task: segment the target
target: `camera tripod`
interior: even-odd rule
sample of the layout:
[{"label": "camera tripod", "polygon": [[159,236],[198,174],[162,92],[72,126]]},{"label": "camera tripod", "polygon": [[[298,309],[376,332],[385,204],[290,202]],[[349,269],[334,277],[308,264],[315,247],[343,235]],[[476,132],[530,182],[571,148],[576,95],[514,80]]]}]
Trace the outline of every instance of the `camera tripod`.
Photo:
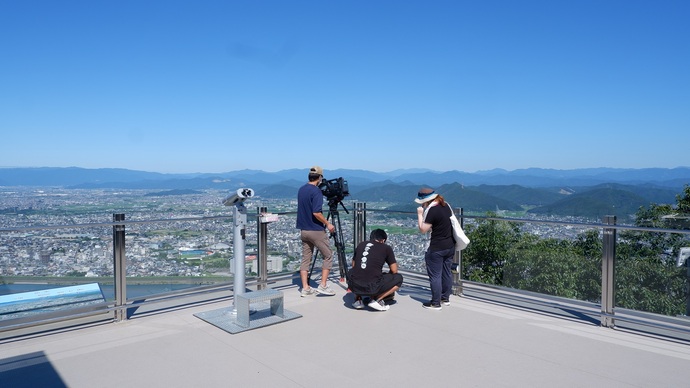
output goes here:
[{"label": "camera tripod", "polygon": [[[332,224],[335,226],[335,231],[329,235],[334,239],[334,244],[336,248],[336,252],[338,259],[340,278],[341,282],[348,280],[348,268],[345,253],[342,230],[338,208],[338,204],[342,206],[346,213],[350,214],[340,199],[332,199],[328,201],[329,207],[329,212],[326,218],[328,220],[330,219]],[[318,251],[315,249],[313,254],[311,266],[309,274],[309,278],[310,280],[316,261]]]}]

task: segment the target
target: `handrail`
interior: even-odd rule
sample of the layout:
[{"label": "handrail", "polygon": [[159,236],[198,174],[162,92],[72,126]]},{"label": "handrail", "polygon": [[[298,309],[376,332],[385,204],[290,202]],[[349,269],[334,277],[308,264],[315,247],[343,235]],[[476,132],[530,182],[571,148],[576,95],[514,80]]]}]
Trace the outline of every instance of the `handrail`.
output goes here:
[{"label": "handrail", "polygon": [[[117,246],[124,243],[123,236],[117,237],[116,231],[123,233],[127,226],[196,221],[207,222],[232,219],[232,215],[212,215],[172,218],[161,218],[141,220],[126,220],[123,213],[123,218],[115,219],[111,222],[102,222],[56,225],[41,225],[6,227],[0,228],[0,233],[12,233],[42,230],[77,229],[97,227],[112,227],[114,231],[113,236],[113,260],[116,267],[114,283],[117,287],[115,304],[110,304],[106,311],[115,312],[115,321],[126,319],[126,310],[145,303],[128,301],[124,292],[127,280],[125,276],[126,270],[122,267],[126,265],[124,244],[121,249]],[[622,230],[690,235],[690,230],[619,225],[614,223],[592,223],[556,220],[528,219],[492,216],[471,215],[463,214],[462,209],[457,209],[460,220],[485,220],[531,224],[559,225],[617,231]],[[257,223],[257,249],[259,277],[249,281],[260,289],[265,287],[271,280],[292,276],[283,274],[269,276],[267,272],[267,243],[269,232],[267,225],[260,222],[261,213],[267,211],[265,207],[257,208],[257,213],[246,215]],[[610,261],[602,276],[606,276],[609,281],[602,281],[602,298],[601,325],[607,327],[615,327],[612,295],[614,291],[612,281],[615,268]],[[367,221],[366,214],[381,213],[414,215],[414,212],[383,209],[368,208],[361,202],[353,213],[353,232],[358,236],[351,242],[356,245],[357,241],[365,239],[364,233]],[[463,281],[458,275],[454,289],[454,293],[461,294]],[[612,249],[611,244],[616,244],[614,232],[612,241],[604,242],[604,251]],[[615,249],[611,252],[602,252],[602,257],[611,259],[615,257]],[[172,298],[193,293],[194,289],[187,292],[173,293]],[[297,212],[273,212],[278,215],[293,215]],[[228,285],[223,285],[223,289],[233,289]],[[462,258],[456,258],[461,265]],[[3,326],[0,319],[0,331]],[[461,274],[460,269],[455,274]],[[79,316],[84,314],[80,311]]]},{"label": "handrail", "polygon": [[615,224],[617,225],[611,225],[604,223],[586,223],[566,221],[522,219],[506,217],[474,216],[464,215],[463,218],[474,219],[480,219],[526,223],[533,223],[559,225],[569,225],[587,228],[611,228],[619,230],[630,230],[661,233],[671,233],[686,234],[690,235],[690,230],[682,229],[656,228],[625,225]]},{"label": "handrail", "polygon": [[[97,227],[111,227],[117,225],[130,225],[175,222],[190,221],[207,221],[229,219],[233,217],[229,215],[215,215],[211,216],[187,217],[163,219],[135,220],[128,220],[121,222],[106,222],[86,223],[63,225],[43,225],[0,228],[0,233],[11,232],[19,232],[33,230],[43,230],[66,229]],[[462,214],[457,216],[466,219],[477,219],[524,223],[546,224],[557,225],[567,225],[588,228],[613,228],[619,230],[630,230],[648,232],[685,234],[690,235],[690,230],[684,229],[656,228],[616,224],[617,225],[608,225],[604,223],[589,223],[569,221],[511,218],[507,217],[483,216]],[[385,209],[365,208],[364,212],[375,212],[397,214],[408,214],[413,215],[417,213],[409,211],[391,210]],[[296,214],[296,212],[272,212],[277,215],[291,215]],[[252,217],[249,213],[247,216]]]},{"label": "handrail", "polygon": [[145,224],[169,222],[194,221],[204,221],[220,219],[232,219],[232,216],[222,215],[218,215],[216,216],[211,216],[189,217],[165,219],[137,220],[118,221],[108,222],[87,223],[63,225],[46,225],[28,226],[4,228],[0,228],[0,233],[7,232],[19,232],[33,230],[43,230],[66,229],[98,227],[112,227],[118,225],[126,225]]}]

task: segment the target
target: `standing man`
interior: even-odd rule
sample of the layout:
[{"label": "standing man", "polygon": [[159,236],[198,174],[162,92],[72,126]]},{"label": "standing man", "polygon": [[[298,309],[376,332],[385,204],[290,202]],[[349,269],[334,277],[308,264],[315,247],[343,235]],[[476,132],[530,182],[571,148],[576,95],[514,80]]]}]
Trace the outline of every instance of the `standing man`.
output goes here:
[{"label": "standing man", "polygon": [[[387,234],[383,229],[374,229],[370,234],[370,239],[361,243],[357,246],[353,260],[352,268],[349,273],[349,281],[348,286],[355,295],[354,309],[363,309],[362,295],[368,295],[372,297],[368,306],[379,311],[387,311],[390,306],[384,303],[384,299],[393,298],[395,292],[399,289],[403,282],[403,277],[398,272],[398,266],[392,248],[386,244]],[[382,272],[384,264],[388,264],[390,270],[387,274]]]},{"label": "standing man", "polygon": [[[298,201],[296,227],[301,230],[302,252],[302,259],[300,267],[300,275],[302,283],[301,297],[312,295],[316,292],[325,295],[335,295],[335,292],[327,284],[328,275],[332,265],[333,253],[330,247],[328,234],[325,229],[332,233],[335,231],[335,226],[328,221],[322,212],[323,200],[323,194],[319,186],[323,178],[323,169],[317,165],[309,170],[308,182],[301,187],[298,192]],[[315,247],[321,252],[323,258],[321,284],[316,288],[310,288],[308,274]]]}]

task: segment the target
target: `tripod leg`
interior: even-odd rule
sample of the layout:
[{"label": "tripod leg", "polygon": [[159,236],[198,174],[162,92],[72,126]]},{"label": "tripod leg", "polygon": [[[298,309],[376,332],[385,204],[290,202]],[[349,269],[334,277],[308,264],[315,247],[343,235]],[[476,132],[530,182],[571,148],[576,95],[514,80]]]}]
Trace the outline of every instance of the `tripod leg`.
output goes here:
[{"label": "tripod leg", "polygon": [[342,228],[340,220],[339,214],[336,207],[336,210],[331,211],[336,229],[335,233],[333,235],[335,242],[336,253],[338,258],[340,277],[341,282],[347,281],[347,264],[345,256],[343,239]]}]

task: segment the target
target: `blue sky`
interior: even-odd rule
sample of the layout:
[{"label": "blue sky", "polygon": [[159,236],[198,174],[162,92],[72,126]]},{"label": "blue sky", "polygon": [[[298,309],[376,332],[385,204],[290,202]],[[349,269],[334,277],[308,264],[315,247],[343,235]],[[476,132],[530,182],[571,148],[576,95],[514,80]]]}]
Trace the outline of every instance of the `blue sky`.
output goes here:
[{"label": "blue sky", "polygon": [[325,169],[363,169],[381,172],[410,168],[472,172],[497,168],[510,170],[533,167],[563,169],[598,167],[630,168],[690,166],[690,1],[597,0],[447,1],[60,1],[0,1],[0,167],[109,167],[169,173],[218,172],[245,169],[272,171],[321,165]]}]

